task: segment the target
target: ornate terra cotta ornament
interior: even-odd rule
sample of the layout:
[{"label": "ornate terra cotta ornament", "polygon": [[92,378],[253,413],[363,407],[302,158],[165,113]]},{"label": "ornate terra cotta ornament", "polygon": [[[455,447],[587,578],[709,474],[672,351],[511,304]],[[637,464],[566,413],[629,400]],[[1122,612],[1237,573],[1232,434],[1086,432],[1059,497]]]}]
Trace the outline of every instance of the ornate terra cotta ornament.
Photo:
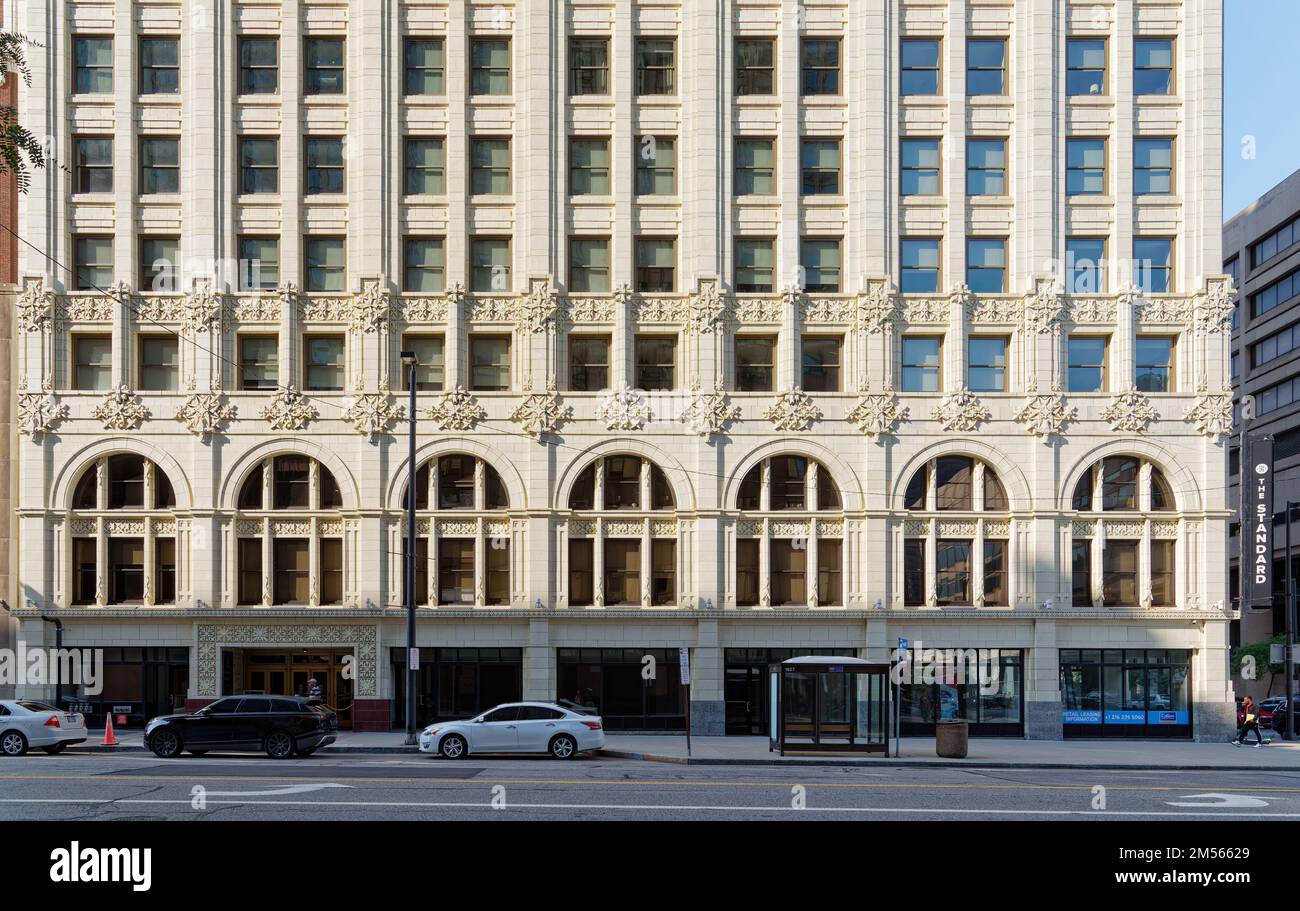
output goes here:
[{"label": "ornate terra cotta ornament", "polygon": [[963,386],[947,395],[933,411],[933,418],[938,421],[945,430],[968,433],[977,430],[980,423],[990,420],[991,414],[975,395]]},{"label": "ornate terra cotta ornament", "polygon": [[223,394],[210,392],[192,394],[177,412],[175,419],[187,427],[190,432],[206,440],[224,429],[224,425],[236,418],[236,408],[228,403]]},{"label": "ornate terra cotta ornament", "polygon": [[790,391],[779,394],[773,405],[762,416],[771,421],[777,430],[787,432],[800,432],[808,430],[813,423],[822,418],[822,414],[811,397],[799,387]]},{"label": "ornate terra cotta ornament", "polygon": [[1029,433],[1046,438],[1055,435],[1062,435],[1068,424],[1077,419],[1077,409],[1065,404],[1064,397],[1058,388],[1054,387],[1050,393],[1039,394],[1031,390],[1025,405],[1014,417],[1017,422],[1024,423]]},{"label": "ornate terra cotta ornament", "polygon": [[728,396],[719,381],[712,392],[703,392],[696,385],[690,403],[682,415],[683,422],[689,425],[695,433],[706,439],[715,434],[724,434],[728,424],[740,418],[740,408],[731,404]]},{"label": "ornate terra cotta ornament", "polygon": [[651,411],[644,393],[640,390],[623,386],[612,392],[603,400],[597,410],[597,416],[605,425],[607,430],[616,431],[638,431],[651,419]]},{"label": "ornate terra cotta ornament", "polygon": [[728,309],[726,301],[715,279],[703,279],[698,282],[698,288],[688,301],[687,326],[695,334],[709,334],[722,331],[726,328]]},{"label": "ornate terra cotta ornament", "polygon": [[886,281],[870,281],[866,290],[859,294],[857,302],[858,316],[861,328],[870,334],[878,334],[892,327],[896,315],[897,305],[896,294]]},{"label": "ornate terra cotta ornament", "polygon": [[20,330],[28,332],[41,331],[52,321],[54,313],[54,296],[43,277],[24,278],[22,290],[17,301],[17,309]]},{"label": "ornate terra cotta ornament", "polygon": [[1232,318],[1236,305],[1236,290],[1229,275],[1221,278],[1208,280],[1204,294],[1198,298],[1194,314],[1195,325],[1203,331],[1211,333],[1230,331]]},{"label": "ornate terra cotta ornament", "polygon": [[1218,393],[1210,393],[1202,389],[1196,400],[1186,413],[1186,420],[1194,425],[1198,432],[1211,438],[1230,435],[1233,425],[1232,396],[1229,390]]},{"label": "ornate terra cotta ornament", "polygon": [[179,315],[183,331],[192,335],[207,332],[222,316],[222,299],[214,290],[211,278],[203,277],[194,280],[192,291],[181,302]]},{"label": "ornate terra cotta ornament", "polygon": [[518,306],[517,319],[518,328],[525,333],[541,333],[554,328],[559,311],[559,295],[548,278],[530,279],[528,293]]},{"label": "ornate terra cotta ornament", "polygon": [[1113,430],[1118,432],[1137,433],[1144,433],[1149,423],[1158,419],[1158,414],[1151,405],[1148,397],[1133,386],[1113,398],[1110,404],[1102,413],[1102,418],[1110,423]]},{"label": "ornate terra cotta ornament", "polygon": [[59,402],[58,396],[47,387],[40,392],[26,392],[17,394],[18,428],[20,434],[31,436],[33,441],[39,443],[44,434],[52,431],[58,423],[68,418],[70,413],[69,405]]},{"label": "ornate terra cotta ornament", "polygon": [[94,410],[93,414],[95,418],[101,421],[106,430],[135,430],[151,416],[148,409],[143,406],[139,397],[124,384],[117,389],[108,391],[101,402]]},{"label": "ornate terra cotta ornament", "polygon": [[880,393],[872,393],[864,391],[855,406],[846,418],[857,426],[861,432],[868,436],[892,434],[902,422],[908,420],[908,407],[900,407],[898,397],[891,391]]},{"label": "ornate terra cotta ornament", "polygon": [[344,413],[343,418],[351,424],[357,432],[373,440],[378,435],[388,433],[393,424],[405,418],[404,407],[394,407],[387,389],[373,393],[363,393],[355,396],[352,403]]},{"label": "ornate terra cotta ornament", "polygon": [[1066,316],[1065,302],[1055,279],[1040,278],[1036,282],[1035,291],[1026,298],[1024,306],[1025,327],[1030,331],[1039,334],[1045,334],[1059,330],[1061,322]]},{"label": "ornate terra cotta ornament", "polygon": [[511,415],[511,420],[519,424],[524,431],[535,440],[540,441],[543,436],[556,434],[564,423],[572,419],[572,408],[562,404],[556,388],[555,381],[551,378],[544,393],[528,393]]},{"label": "ornate terra cotta ornament", "polygon": [[377,332],[388,324],[391,314],[391,297],[383,278],[362,279],[360,291],[354,295],[350,303],[350,322],[354,330],[367,334]]},{"label": "ornate terra cotta ornament", "polygon": [[260,416],[268,422],[273,430],[286,431],[301,431],[318,416],[318,412],[303,395],[291,385],[277,392],[270,404],[260,412]]},{"label": "ornate terra cotta ornament", "polygon": [[486,418],[486,412],[473,396],[462,386],[459,386],[437,398],[432,406],[424,414],[433,421],[438,430],[468,431],[473,429],[478,423]]}]

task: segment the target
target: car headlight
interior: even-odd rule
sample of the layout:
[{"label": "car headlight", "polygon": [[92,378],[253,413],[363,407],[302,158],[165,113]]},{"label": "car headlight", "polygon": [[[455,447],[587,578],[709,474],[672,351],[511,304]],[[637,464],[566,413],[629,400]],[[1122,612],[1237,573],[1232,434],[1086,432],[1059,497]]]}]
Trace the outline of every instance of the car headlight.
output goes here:
[{"label": "car headlight", "polygon": [[422,731],[422,736],[430,737],[436,734],[440,729],[434,726],[432,726]]}]

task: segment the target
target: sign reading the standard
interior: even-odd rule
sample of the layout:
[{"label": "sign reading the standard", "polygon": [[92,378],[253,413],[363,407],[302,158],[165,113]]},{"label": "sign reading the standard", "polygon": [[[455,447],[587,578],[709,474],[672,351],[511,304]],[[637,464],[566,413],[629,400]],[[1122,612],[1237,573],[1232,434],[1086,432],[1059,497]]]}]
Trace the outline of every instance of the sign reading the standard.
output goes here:
[{"label": "sign reading the standard", "polygon": [[1258,439],[1247,437],[1241,461],[1243,482],[1241,528],[1243,532],[1243,569],[1246,574],[1245,601],[1252,606],[1271,605],[1273,597],[1273,443],[1271,438]]}]

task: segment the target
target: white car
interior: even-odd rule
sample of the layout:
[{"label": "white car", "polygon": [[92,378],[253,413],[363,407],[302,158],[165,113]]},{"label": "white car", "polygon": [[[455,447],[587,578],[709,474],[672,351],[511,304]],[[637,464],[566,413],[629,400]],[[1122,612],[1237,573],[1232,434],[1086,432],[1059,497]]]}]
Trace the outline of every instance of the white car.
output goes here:
[{"label": "white car", "polygon": [[6,756],[24,756],[30,747],[41,748],[51,755],[61,752],[67,745],[85,742],[89,736],[85,719],[81,714],[64,712],[44,703],[24,699],[20,700],[0,700],[0,753]]},{"label": "white car", "polygon": [[449,759],[459,759],[469,754],[514,753],[549,753],[553,758],[570,759],[578,753],[604,748],[605,738],[600,716],[583,714],[552,703],[529,703],[502,704],[470,720],[434,723],[423,730],[418,741],[421,753],[437,754]]}]

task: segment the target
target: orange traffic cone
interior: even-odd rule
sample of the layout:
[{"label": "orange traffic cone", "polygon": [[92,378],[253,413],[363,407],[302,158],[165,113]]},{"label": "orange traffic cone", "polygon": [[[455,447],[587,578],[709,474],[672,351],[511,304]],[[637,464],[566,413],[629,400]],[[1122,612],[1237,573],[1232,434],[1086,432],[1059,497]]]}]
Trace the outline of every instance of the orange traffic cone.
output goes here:
[{"label": "orange traffic cone", "polygon": [[114,746],[119,744],[114,734],[112,714],[108,713],[106,716],[106,727],[103,741],[103,745]]}]

